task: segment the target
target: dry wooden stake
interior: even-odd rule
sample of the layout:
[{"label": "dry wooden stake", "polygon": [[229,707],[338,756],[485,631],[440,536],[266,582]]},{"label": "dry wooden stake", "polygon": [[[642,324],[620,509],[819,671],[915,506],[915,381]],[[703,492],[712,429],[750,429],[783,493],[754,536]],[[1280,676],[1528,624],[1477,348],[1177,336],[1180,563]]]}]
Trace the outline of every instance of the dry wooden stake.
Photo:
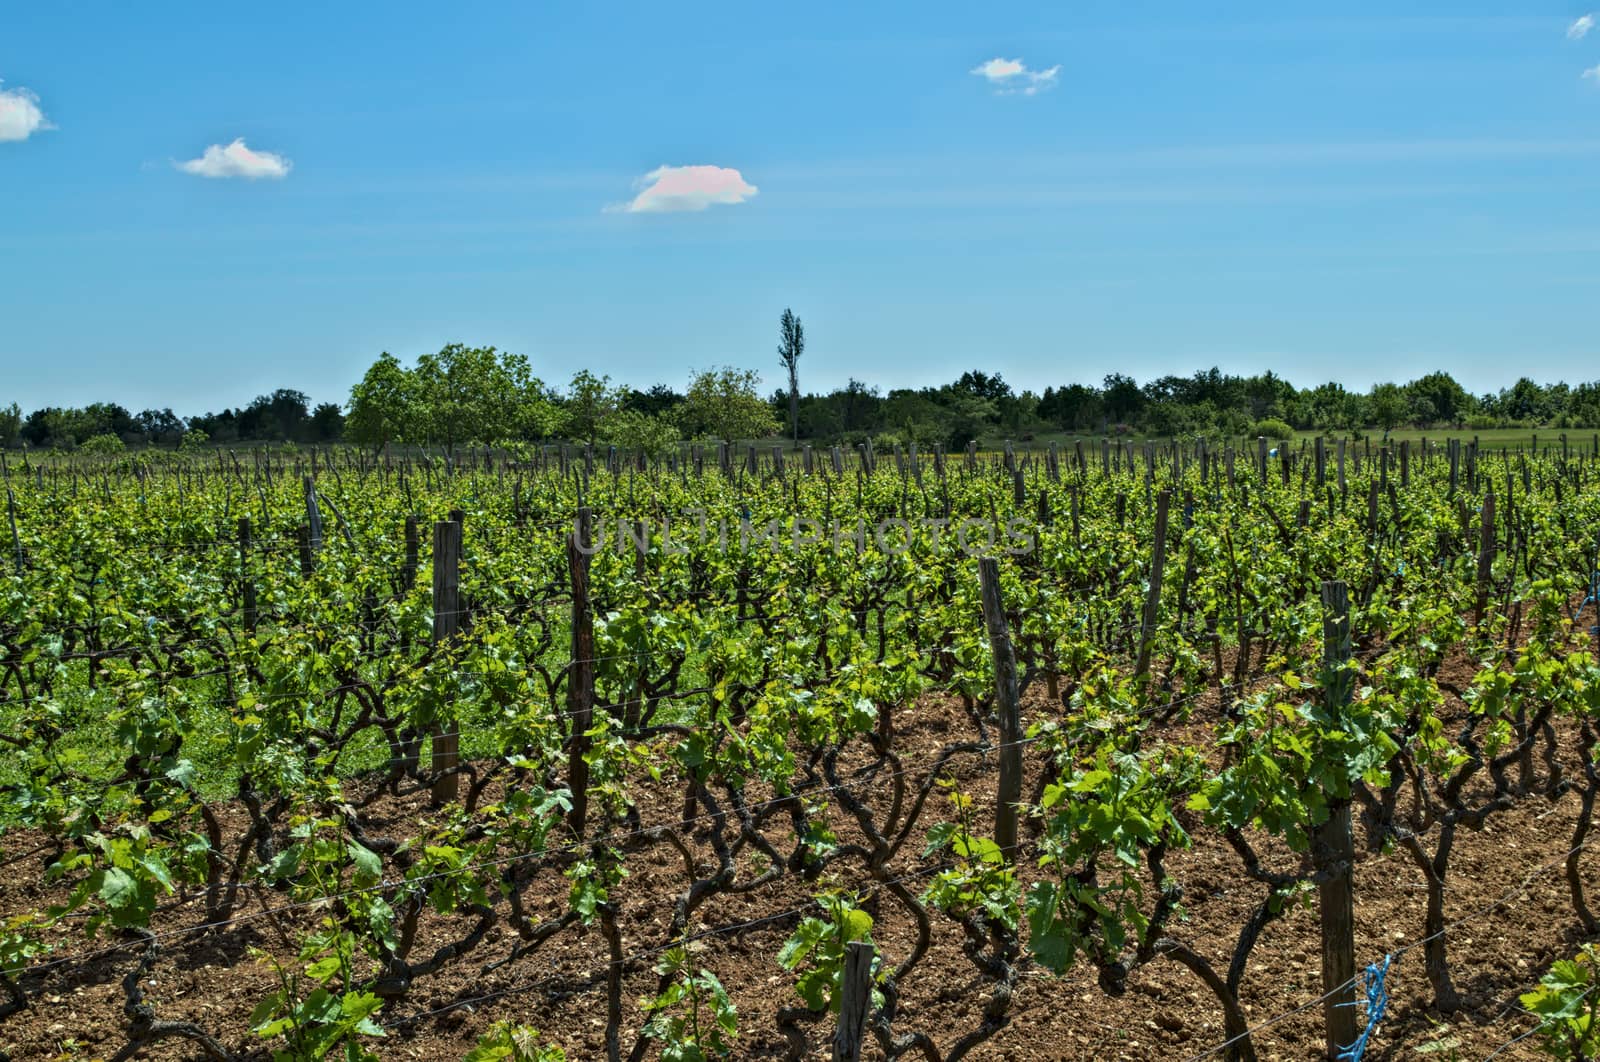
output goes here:
[{"label": "dry wooden stake", "polygon": [[[446,520],[435,523],[433,549],[433,641],[435,645],[445,644],[457,634],[460,624],[459,569],[462,527],[458,521]],[[436,722],[432,729],[432,769],[436,776],[432,789],[432,802],[438,805],[456,800],[460,776],[453,771],[459,764],[459,730],[455,721],[447,717]]]},{"label": "dry wooden stake", "polygon": [[1000,588],[998,562],[992,556],[978,559],[982,607],[991,645],[996,680],[996,706],[1000,729],[999,776],[995,816],[994,839],[1008,862],[1015,860],[1018,843],[1018,809],[1022,788],[1022,730],[1020,720],[1020,697],[1015,662]]}]

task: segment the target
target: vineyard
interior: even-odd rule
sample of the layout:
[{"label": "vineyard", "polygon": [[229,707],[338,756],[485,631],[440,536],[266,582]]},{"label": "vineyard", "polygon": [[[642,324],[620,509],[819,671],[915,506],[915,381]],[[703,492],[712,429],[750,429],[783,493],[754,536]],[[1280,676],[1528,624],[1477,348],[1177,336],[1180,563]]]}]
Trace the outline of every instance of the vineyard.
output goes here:
[{"label": "vineyard", "polygon": [[849,1059],[1592,1058],[1600,1047],[1595,802],[1600,793],[1600,440],[1559,437],[1491,451],[1466,438],[1405,443],[1084,443],[1046,453],[930,454],[694,447],[665,462],[573,448],[400,457],[346,449],[9,460],[0,560],[0,1052],[14,1059]]}]

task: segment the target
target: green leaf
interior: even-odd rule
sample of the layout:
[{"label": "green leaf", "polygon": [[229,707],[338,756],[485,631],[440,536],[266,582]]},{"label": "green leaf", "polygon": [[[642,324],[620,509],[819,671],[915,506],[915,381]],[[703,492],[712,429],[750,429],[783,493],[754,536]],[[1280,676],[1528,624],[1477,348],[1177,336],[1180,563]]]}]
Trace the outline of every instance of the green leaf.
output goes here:
[{"label": "green leaf", "polygon": [[139,901],[139,885],[130,874],[119,868],[111,867],[98,872],[99,880],[96,893],[106,906],[114,911],[122,911],[136,906]]},{"label": "green leaf", "polygon": [[355,867],[354,882],[357,887],[365,887],[377,883],[382,878],[382,860],[376,853],[353,841],[346,843],[346,850]]}]

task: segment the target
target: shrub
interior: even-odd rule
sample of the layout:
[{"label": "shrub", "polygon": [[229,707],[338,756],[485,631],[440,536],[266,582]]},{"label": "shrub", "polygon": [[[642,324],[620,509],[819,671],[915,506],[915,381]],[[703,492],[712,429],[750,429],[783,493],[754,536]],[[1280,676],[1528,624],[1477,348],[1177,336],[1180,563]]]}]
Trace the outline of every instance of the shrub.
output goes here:
[{"label": "shrub", "polygon": [[872,438],[872,445],[875,452],[881,454],[892,454],[896,446],[904,445],[902,438],[897,432],[880,432]]},{"label": "shrub", "polygon": [[1467,429],[1480,431],[1493,429],[1499,426],[1499,419],[1489,414],[1478,413],[1467,416],[1464,422]]},{"label": "shrub", "polygon": [[197,428],[191,428],[184,433],[181,443],[181,448],[185,451],[196,451],[204,449],[209,441],[209,436],[205,431]]},{"label": "shrub", "polygon": [[125,452],[126,447],[120,436],[110,433],[105,433],[89,437],[80,447],[81,452],[88,454],[101,455],[116,454]]},{"label": "shrub", "polygon": [[1264,436],[1270,440],[1285,441],[1292,439],[1295,430],[1282,419],[1268,418],[1256,422],[1254,426],[1254,435],[1259,436]]},{"label": "shrub", "polygon": [[655,458],[663,457],[675,449],[680,437],[679,429],[669,418],[649,415],[633,410],[622,410],[607,416],[602,423],[602,434],[606,442],[615,444],[630,454],[643,454]]}]

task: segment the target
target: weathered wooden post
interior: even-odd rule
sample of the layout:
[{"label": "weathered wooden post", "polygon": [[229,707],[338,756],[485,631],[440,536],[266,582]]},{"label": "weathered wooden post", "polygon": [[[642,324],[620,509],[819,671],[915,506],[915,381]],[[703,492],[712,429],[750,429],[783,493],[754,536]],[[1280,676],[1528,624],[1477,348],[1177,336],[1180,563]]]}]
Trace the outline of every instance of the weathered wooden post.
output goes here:
[{"label": "weathered wooden post", "polygon": [[304,494],[310,547],[314,554],[321,551],[323,540],[323,528],[314,481],[311,476],[305,476],[303,480]]},{"label": "weathered wooden post", "polygon": [[245,629],[253,633],[257,624],[257,592],[249,570],[249,557],[252,546],[252,531],[250,519],[242,516],[237,523],[237,527],[243,618]]},{"label": "weathered wooden post", "polygon": [[[457,634],[460,625],[459,566],[461,553],[462,525],[452,520],[435,522],[433,548],[433,641],[435,645],[445,644]],[[432,770],[436,776],[432,789],[432,802],[439,805],[456,800],[460,776],[453,771],[459,764],[459,728],[454,719],[444,718],[435,723],[432,732]]]},{"label": "weathered wooden post", "polygon": [[1477,573],[1477,593],[1474,612],[1474,625],[1481,625],[1485,616],[1492,573],[1492,564],[1495,551],[1495,498],[1492,488],[1485,493],[1480,520],[1480,540]]},{"label": "weathered wooden post", "polygon": [[402,570],[402,588],[407,593],[414,588],[416,576],[419,566],[420,538],[417,517],[407,516],[404,527],[405,559]]},{"label": "weathered wooden post", "polygon": [[1020,698],[1016,668],[1000,587],[998,564],[994,557],[979,558],[979,567],[982,608],[991,646],[995,671],[997,712],[1000,726],[999,775],[994,833],[994,839],[1008,861],[1015,861],[1018,843],[1018,819],[1022,788],[1022,730],[1020,720]]},{"label": "weathered wooden post", "polygon": [[1171,493],[1169,489],[1164,489],[1158,494],[1155,521],[1151,571],[1141,624],[1140,643],[1135,672],[1135,679],[1142,677],[1148,673],[1155,626],[1159,613],[1159,607],[1166,552],[1166,543]]},{"label": "weathered wooden post", "polygon": [[309,576],[315,571],[315,551],[312,545],[309,525],[302,522],[296,527],[296,536],[299,558],[299,564],[302,575]]},{"label": "weathered wooden post", "polygon": [[[1327,1059],[1336,1061],[1357,1039],[1352,878],[1354,855],[1349,794],[1326,793],[1329,818],[1312,832],[1312,851],[1322,877],[1318,886],[1321,929],[1323,1001]],[[1324,607],[1324,668],[1323,689],[1329,714],[1339,719],[1349,710],[1352,688],[1351,675],[1346,668],[1352,651],[1347,589],[1343,581],[1331,580],[1321,583],[1321,596]]]},{"label": "weathered wooden post", "polygon": [[573,533],[567,542],[572,593],[572,621],[571,660],[568,678],[568,716],[569,720],[568,783],[572,803],[567,820],[574,834],[581,838],[586,825],[588,768],[586,756],[591,742],[586,735],[592,724],[595,673],[593,617],[589,597],[589,575],[590,557],[594,549],[591,509],[583,507],[578,510]]}]

